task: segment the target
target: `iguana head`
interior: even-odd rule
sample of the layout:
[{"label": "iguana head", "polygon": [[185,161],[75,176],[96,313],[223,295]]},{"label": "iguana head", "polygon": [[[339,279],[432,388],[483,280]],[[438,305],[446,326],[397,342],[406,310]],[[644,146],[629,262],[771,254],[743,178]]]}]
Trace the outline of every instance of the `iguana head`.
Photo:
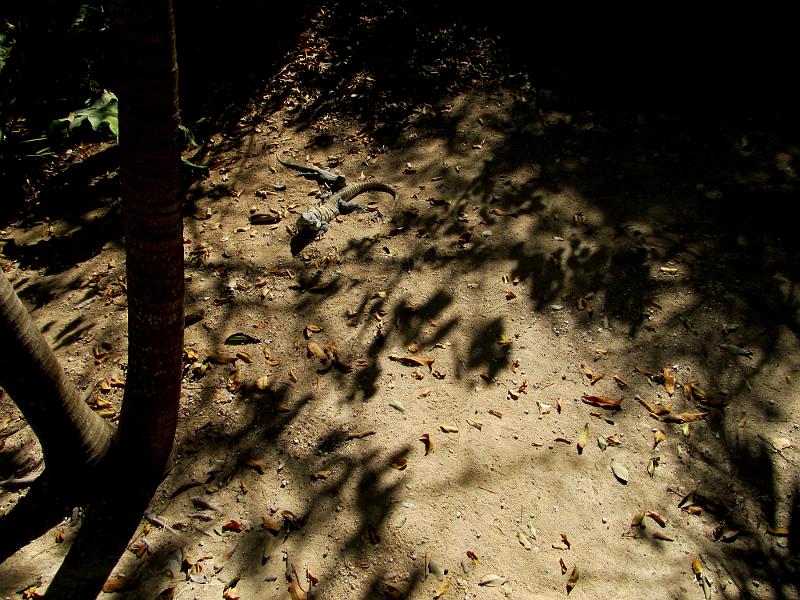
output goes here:
[{"label": "iguana head", "polygon": [[314,212],[308,211],[300,214],[297,219],[296,228],[299,231],[305,230],[318,231],[324,231],[327,227],[327,223],[323,222]]}]

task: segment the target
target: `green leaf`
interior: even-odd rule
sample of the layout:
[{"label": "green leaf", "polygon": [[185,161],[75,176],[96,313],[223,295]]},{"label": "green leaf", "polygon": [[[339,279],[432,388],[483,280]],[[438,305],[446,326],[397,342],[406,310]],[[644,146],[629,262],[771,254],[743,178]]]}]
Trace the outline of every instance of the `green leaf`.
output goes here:
[{"label": "green leaf", "polygon": [[54,120],[51,126],[58,127],[67,123],[69,131],[88,121],[93,130],[97,131],[105,124],[118,141],[119,135],[118,108],[118,100],[115,94],[107,90],[103,90],[101,97],[88,107],[77,111],[71,112],[67,117]]}]

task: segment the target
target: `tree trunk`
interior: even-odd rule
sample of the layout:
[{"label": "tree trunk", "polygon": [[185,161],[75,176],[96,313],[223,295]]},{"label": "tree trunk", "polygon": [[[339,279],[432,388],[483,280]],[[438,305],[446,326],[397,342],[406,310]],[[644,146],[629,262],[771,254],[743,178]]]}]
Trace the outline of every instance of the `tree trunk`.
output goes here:
[{"label": "tree trunk", "polygon": [[121,47],[120,136],[122,192],[124,209],[127,262],[129,353],[128,373],[118,432],[120,456],[134,471],[128,472],[155,482],[160,481],[172,449],[177,422],[181,380],[183,337],[183,247],[180,187],[178,89],[172,0],[122,1],[116,25]]},{"label": "tree trunk", "polygon": [[67,478],[95,466],[107,455],[111,442],[112,428],[86,404],[62,370],[55,355],[34,323],[29,313],[22,304],[4,273],[0,272],[0,383],[18,406],[40,442],[48,472]]}]

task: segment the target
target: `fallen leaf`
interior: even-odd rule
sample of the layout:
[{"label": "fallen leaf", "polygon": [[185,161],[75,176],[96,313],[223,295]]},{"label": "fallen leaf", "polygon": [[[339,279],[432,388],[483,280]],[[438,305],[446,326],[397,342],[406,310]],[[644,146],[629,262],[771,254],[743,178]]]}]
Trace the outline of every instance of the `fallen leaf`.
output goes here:
[{"label": "fallen leaf", "polygon": [[306,324],[303,331],[304,335],[307,339],[310,338],[313,333],[318,333],[322,331],[322,328],[316,325],[312,324]]},{"label": "fallen leaf", "polygon": [[561,573],[562,575],[566,574],[566,573],[568,569],[562,557],[560,557],[559,560],[559,564],[561,569]]},{"label": "fallen leaf", "polygon": [[418,440],[424,443],[425,449],[425,456],[429,455],[434,449],[434,445],[429,435],[431,434],[425,433]]},{"label": "fallen leaf", "polygon": [[611,410],[620,410],[623,398],[616,400],[610,399],[602,396],[582,395],[582,402],[592,405]]},{"label": "fallen leaf", "polygon": [[477,555],[474,551],[470,550],[466,553],[470,559],[473,565],[476,565],[480,563],[480,561]]},{"label": "fallen leaf", "polygon": [[293,567],[291,569],[292,573],[290,583],[289,581],[288,591],[292,600],[307,600],[307,595],[300,585],[298,579],[297,575]]},{"label": "fallen leaf", "polygon": [[511,300],[515,298],[516,298],[516,294],[511,290],[507,290],[505,295],[506,299],[507,300]]},{"label": "fallen leaf", "polygon": [[466,422],[471,426],[479,430],[483,429],[482,428],[482,423],[473,420],[467,419],[466,418]]},{"label": "fallen leaf", "polygon": [[501,412],[493,409],[489,409],[491,410],[486,411],[490,414],[496,417],[501,419],[503,415]]},{"label": "fallen leaf", "polygon": [[532,548],[531,544],[527,537],[526,537],[524,533],[520,532],[518,532],[518,539],[521,545],[527,550],[531,550]]},{"label": "fallen leaf", "polygon": [[437,600],[443,597],[447,592],[449,590],[450,580],[449,578],[445,578],[444,580],[437,589],[433,596],[434,600]]},{"label": "fallen leaf", "polygon": [[508,579],[504,577],[496,574],[488,574],[482,578],[479,582],[479,586],[492,587],[498,587],[504,584]]},{"label": "fallen leaf", "polygon": [[267,466],[265,461],[253,458],[249,458],[244,461],[246,465],[254,469],[260,473],[258,474],[265,474]]},{"label": "fallen leaf", "polygon": [[330,477],[333,471],[329,470],[319,470],[321,471],[314,472],[311,476],[312,480],[316,481],[319,480],[324,480]]},{"label": "fallen leaf", "polygon": [[578,454],[582,454],[583,450],[588,442],[589,430],[589,425],[590,424],[586,423],[583,429],[578,438],[577,443],[577,450]]},{"label": "fallen leaf", "polygon": [[631,528],[636,528],[640,527],[644,528],[643,521],[645,517],[645,513],[646,512],[642,511],[635,514],[632,518],[630,525]]},{"label": "fallen leaf", "polygon": [[222,531],[231,531],[237,533],[242,532],[247,527],[242,523],[235,519],[230,519],[222,525]]},{"label": "fallen leaf", "polygon": [[657,457],[651,457],[648,462],[646,469],[651,478],[654,477],[656,467],[658,466],[660,461],[660,457],[656,456]]},{"label": "fallen leaf", "polygon": [[458,433],[459,431],[458,427],[454,425],[440,425],[440,428],[442,432],[447,433]]},{"label": "fallen leaf", "polygon": [[446,374],[443,373],[438,370],[433,370],[432,373],[433,377],[441,380],[445,378]]},{"label": "fallen leaf", "polygon": [[260,343],[260,340],[245,333],[238,332],[233,334],[232,334],[225,339],[224,344],[229,345],[240,345]]},{"label": "fallen leaf", "polygon": [[234,585],[231,587],[226,587],[223,592],[223,600],[240,600],[240,596]]},{"label": "fallen leaf", "polygon": [[291,381],[296,383],[299,379],[295,369],[291,368],[288,373],[289,377]]},{"label": "fallen leaf", "polygon": [[392,355],[388,357],[392,361],[401,363],[405,366],[422,367],[427,367],[430,369],[435,360],[432,358],[408,356],[400,356]]},{"label": "fallen leaf", "polygon": [[695,556],[692,560],[691,564],[692,572],[697,576],[701,576],[703,573],[703,564],[700,556]]},{"label": "fallen leaf", "polygon": [[676,380],[674,375],[670,369],[665,367],[663,370],[664,384],[665,389],[669,396],[673,395],[675,391]]},{"label": "fallen leaf", "polygon": [[624,389],[628,387],[628,383],[621,378],[615,375],[613,377],[614,380],[621,389]]},{"label": "fallen leaf", "polygon": [[398,400],[393,399],[389,402],[389,406],[399,411],[400,412],[404,412],[405,408],[403,404]]},{"label": "fallen leaf", "polygon": [[307,354],[310,358],[311,355],[320,360],[327,360],[328,356],[319,344],[313,341],[309,340],[307,343]]},{"label": "fallen leaf", "polygon": [[235,355],[223,352],[210,352],[205,362],[209,362],[215,364],[230,364],[235,363],[239,358]]},{"label": "fallen leaf", "polygon": [[604,373],[602,373],[598,375],[595,375],[591,378],[590,385],[593,385],[604,378]]},{"label": "fallen leaf", "polygon": [[659,514],[651,511],[647,511],[646,516],[652,519],[662,527],[666,527],[667,522],[665,518]]},{"label": "fallen leaf", "polygon": [[393,468],[401,471],[406,469],[408,465],[407,459],[405,457],[401,457],[392,463],[391,466]]},{"label": "fallen leaf", "polygon": [[137,578],[133,577],[118,575],[111,575],[106,581],[103,586],[102,591],[106,593],[112,593],[125,591],[131,588],[137,582]]},{"label": "fallen leaf", "polygon": [[767,526],[766,532],[770,535],[778,537],[789,537],[790,531],[788,527]]},{"label": "fallen leaf", "polygon": [[248,353],[241,351],[236,353],[236,358],[239,359],[248,364],[252,364],[253,360],[252,356]]},{"label": "fallen leaf", "polygon": [[666,437],[663,431],[659,430],[657,430],[654,434],[654,438],[653,449],[655,449],[658,445],[660,443],[666,439]]},{"label": "fallen leaf", "polygon": [[567,549],[571,549],[571,543],[566,533],[561,533],[560,536],[563,542]]},{"label": "fallen leaf", "polygon": [[580,571],[578,565],[574,566],[566,584],[566,590],[568,595],[574,588],[580,576]]},{"label": "fallen leaf", "polygon": [[581,363],[579,368],[582,373],[589,379],[591,379],[592,378],[594,374],[591,368],[586,365],[585,363]]},{"label": "fallen leaf", "polygon": [[655,530],[657,531],[652,532],[652,537],[659,540],[663,541],[672,542],[674,541],[674,538],[673,538],[667,534],[659,530]]},{"label": "fallen leaf", "polygon": [[376,431],[372,430],[367,430],[367,431],[348,434],[347,436],[347,440],[360,439],[376,434]]},{"label": "fallen leaf", "polygon": [[264,516],[262,519],[262,525],[266,530],[274,535],[278,535],[282,529],[282,524],[278,520],[268,516]]},{"label": "fallen leaf", "polygon": [[719,347],[723,350],[733,355],[751,357],[753,356],[753,352],[749,349],[734,345],[730,344],[720,344]]},{"label": "fallen leaf", "polygon": [[710,414],[706,412],[678,413],[674,413],[670,412],[663,416],[663,420],[667,422],[682,423],[693,422],[704,419]]},{"label": "fallen leaf", "polygon": [[617,461],[612,459],[611,464],[611,468],[614,475],[618,480],[626,485],[629,479],[629,475],[626,467]]},{"label": "fallen leaf", "polygon": [[427,562],[427,571],[436,576],[441,582],[444,578],[448,571],[443,567],[439,563],[437,560],[431,558]]}]

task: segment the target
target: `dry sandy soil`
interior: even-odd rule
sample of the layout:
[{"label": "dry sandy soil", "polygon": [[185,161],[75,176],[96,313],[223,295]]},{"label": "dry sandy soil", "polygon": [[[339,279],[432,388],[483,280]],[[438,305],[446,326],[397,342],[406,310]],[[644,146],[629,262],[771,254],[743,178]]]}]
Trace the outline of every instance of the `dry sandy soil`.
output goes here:
[{"label": "dry sandy soil", "polygon": [[[667,598],[800,598],[797,582],[798,454],[800,420],[796,245],[783,235],[781,205],[770,205],[772,220],[761,221],[760,209],[796,193],[798,149],[767,132],[740,127],[689,137],[694,124],[667,114],[628,115],[617,119],[509,85],[491,92],[473,89],[415,109],[390,148],[374,140],[357,121],[329,114],[301,127],[292,106],[242,117],[239,132],[217,132],[207,146],[216,150],[208,177],[189,188],[185,224],[187,313],[204,310],[204,318],[186,328],[187,365],[174,467],[150,505],[163,528],[145,520],[117,568],[107,598],[330,598]],[[116,199],[107,198],[60,218],[23,215],[0,232],[8,242],[3,266],[74,381],[111,421],[118,415],[126,364],[125,262]],[[320,188],[276,163],[275,152],[332,168],[352,181],[374,179],[396,185],[400,199],[393,211],[385,193],[360,197],[385,215],[381,222],[364,213],[339,218],[322,238],[293,248],[290,227]],[[0,596],[17,598],[32,585],[43,592],[80,525],[69,520],[16,554],[0,568]],[[8,397],[0,405],[3,477],[36,472],[38,451],[20,421]],[[84,255],[47,262],[79,235],[95,242]],[[214,351],[241,355],[233,364],[204,363]],[[243,345],[224,345],[238,331],[259,340]],[[0,510],[11,510],[19,493],[1,492]],[[273,224],[250,224],[254,212],[274,214]],[[289,591],[287,564],[303,591]],[[595,405],[592,396],[621,404],[609,408]]]}]

